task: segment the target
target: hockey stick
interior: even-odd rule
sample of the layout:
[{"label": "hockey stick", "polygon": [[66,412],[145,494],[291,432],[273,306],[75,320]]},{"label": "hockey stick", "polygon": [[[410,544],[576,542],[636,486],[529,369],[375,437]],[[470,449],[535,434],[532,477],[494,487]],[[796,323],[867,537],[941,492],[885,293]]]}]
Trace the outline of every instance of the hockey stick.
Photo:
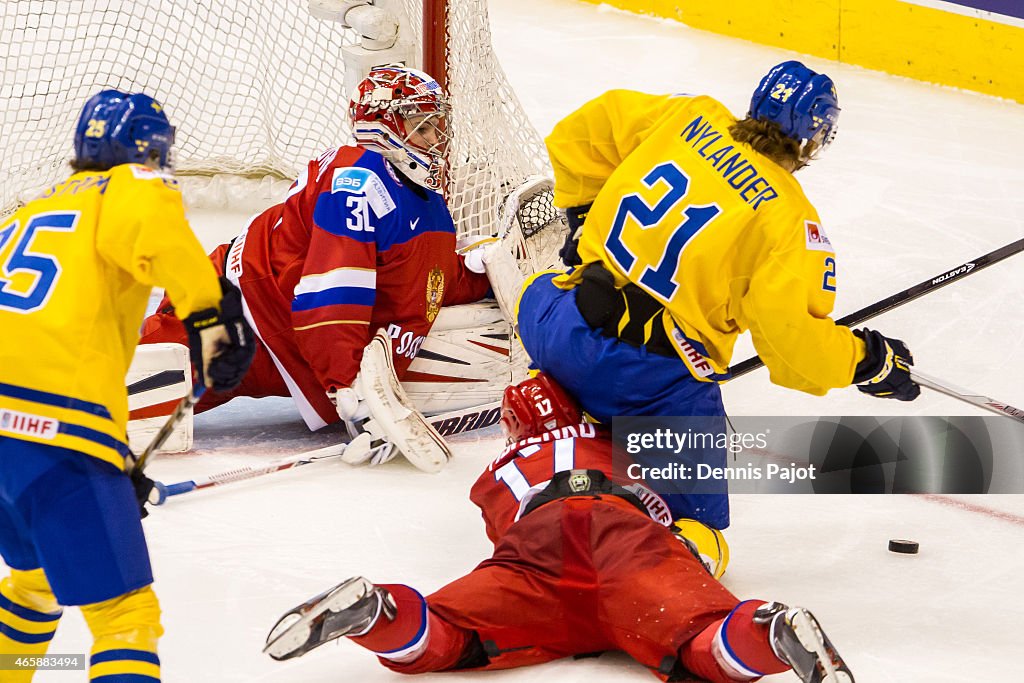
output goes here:
[{"label": "hockey stick", "polygon": [[[149,502],[155,505],[163,505],[169,497],[183,494],[202,489],[250,479],[323,460],[341,457],[348,444],[339,444],[272,461],[264,465],[244,466],[196,479],[168,484],[156,481]],[[500,401],[443,413],[426,419],[444,436],[448,436],[486,427],[495,424],[500,417]],[[160,444],[155,441],[147,451],[155,450]],[[388,444],[382,444],[372,450],[383,449]]]},{"label": "hockey stick", "polygon": [[[339,458],[344,452],[348,444],[338,444],[275,460],[265,464],[239,467],[196,479],[169,484],[154,481],[154,491],[157,496],[149,501],[155,505],[163,505],[168,497],[185,494],[194,491],[251,479],[323,460]],[[372,450],[380,449],[388,444],[384,444]]]},{"label": "hockey stick", "polygon": [[932,390],[1011,419],[1024,423],[1024,410],[1011,405],[945,382],[912,368],[910,377],[917,383]]},{"label": "hockey stick", "polygon": [[[927,293],[945,286],[1024,250],[1024,237],[1016,241],[918,284],[854,312],[836,321],[839,325],[851,327],[922,296]],[[729,367],[730,381],[764,365],[757,355]]]}]

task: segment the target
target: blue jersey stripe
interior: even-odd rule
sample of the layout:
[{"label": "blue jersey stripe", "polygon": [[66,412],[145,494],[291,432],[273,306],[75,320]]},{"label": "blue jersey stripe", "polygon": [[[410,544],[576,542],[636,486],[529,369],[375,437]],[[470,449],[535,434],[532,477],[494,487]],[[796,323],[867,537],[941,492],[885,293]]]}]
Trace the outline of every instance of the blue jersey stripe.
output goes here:
[{"label": "blue jersey stripe", "polygon": [[371,306],[375,304],[376,291],[372,289],[359,287],[337,287],[315,292],[301,294],[295,297],[292,303],[292,312],[306,311],[322,307],[341,304]]},{"label": "blue jersey stripe", "polygon": [[69,435],[89,440],[114,450],[124,457],[131,455],[129,448],[124,442],[107,434],[79,425],[61,422],[59,432]]},{"label": "blue jersey stripe", "polygon": [[112,418],[107,408],[103,405],[52,393],[4,383],[0,383],[0,396],[7,396],[16,399],[30,401],[61,408],[73,409],[110,420]]}]

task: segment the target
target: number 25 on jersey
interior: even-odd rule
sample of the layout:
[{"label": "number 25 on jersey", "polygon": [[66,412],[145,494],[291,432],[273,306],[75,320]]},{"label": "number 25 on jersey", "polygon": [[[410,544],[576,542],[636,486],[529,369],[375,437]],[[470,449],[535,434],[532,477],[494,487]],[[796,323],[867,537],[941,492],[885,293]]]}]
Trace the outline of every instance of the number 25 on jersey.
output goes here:
[{"label": "number 25 on jersey", "polygon": [[[0,228],[0,309],[25,314],[33,312],[45,307],[58,281],[62,271],[59,261],[53,256],[29,251],[32,242],[39,231],[59,231],[70,232],[74,230],[80,216],[80,212],[52,212],[34,215],[28,221],[19,236],[20,221],[16,221]],[[32,278],[30,286],[14,289],[13,278],[20,273],[28,274]]]}]

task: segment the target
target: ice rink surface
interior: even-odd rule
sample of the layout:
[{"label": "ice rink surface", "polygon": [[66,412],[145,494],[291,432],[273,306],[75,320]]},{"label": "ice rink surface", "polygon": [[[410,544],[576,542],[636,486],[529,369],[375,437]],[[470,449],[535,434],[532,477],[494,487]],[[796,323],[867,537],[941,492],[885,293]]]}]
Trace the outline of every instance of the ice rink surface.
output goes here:
[{"label": "ice rink surface", "polygon": [[[361,573],[372,580],[410,583],[426,594],[470,569],[490,552],[479,515],[466,496],[472,482],[501,446],[494,430],[457,439],[452,466],[436,476],[421,474],[401,461],[375,469],[354,469],[337,460],[173,500],[145,521],[166,630],[160,649],[165,681],[370,682],[399,680],[365,651],[344,641],[284,664],[260,654],[265,635],[282,612],[348,576]],[[1024,496],[734,496],[730,541],[733,559],[724,583],[736,594],[804,605],[816,613],[861,683],[1017,681],[1024,629],[1016,601],[1024,590]],[[838,317],[1020,238],[1024,232],[1024,109],[1016,104],[807,57],[808,64],[834,77],[843,109],[838,140],[822,159],[798,175],[839,254],[837,313]],[[491,0],[492,22],[498,55],[536,128],[544,135],[561,116],[608,88],[713,94],[741,115],[759,78],[773,64],[799,55],[571,0]],[[1017,405],[1024,405],[1024,258],[1018,256],[878,318],[870,324],[909,343],[921,370]],[[339,432],[309,434],[287,399],[241,400],[196,418],[197,452],[157,459],[149,474],[168,483],[334,443]],[[975,414],[972,408],[929,392],[911,405],[879,400],[841,389],[819,399],[772,386],[763,370],[724,386],[726,406],[734,415]],[[619,654],[559,662],[532,669],[484,674],[438,674],[428,680],[552,681],[650,681],[650,674]],[[208,247],[227,240],[243,226],[244,215],[196,213],[192,221]],[[78,611],[69,609],[52,645],[51,653],[87,652],[90,638]],[[922,543],[918,556],[891,555],[885,548],[890,538],[910,538]],[[35,680],[46,683],[82,680],[82,673],[41,672]],[[750,343],[741,339],[734,361],[750,355]],[[797,680],[788,673],[768,681]]]}]

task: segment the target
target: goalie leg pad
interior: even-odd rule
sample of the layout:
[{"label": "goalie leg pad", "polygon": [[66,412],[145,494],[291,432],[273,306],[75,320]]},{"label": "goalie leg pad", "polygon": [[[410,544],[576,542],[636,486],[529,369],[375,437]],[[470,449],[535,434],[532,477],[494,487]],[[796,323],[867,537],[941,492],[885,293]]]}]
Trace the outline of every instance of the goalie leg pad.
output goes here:
[{"label": "goalie leg pad", "polygon": [[451,452],[444,440],[414,407],[398,380],[394,369],[390,338],[383,330],[379,330],[364,351],[359,374],[356,381],[356,390],[369,406],[371,417],[364,429],[374,435],[379,434],[389,441],[415,466],[424,471],[434,473],[440,471],[451,458]]},{"label": "goalie leg pad", "polygon": [[[180,399],[192,390],[191,369],[188,346],[175,343],[153,343],[138,346],[126,376],[129,404],[129,418],[127,429],[130,447],[136,454],[145,448],[175,410]],[[190,408],[175,426],[174,430],[158,452],[183,452],[191,449],[193,441],[193,412]]]}]

